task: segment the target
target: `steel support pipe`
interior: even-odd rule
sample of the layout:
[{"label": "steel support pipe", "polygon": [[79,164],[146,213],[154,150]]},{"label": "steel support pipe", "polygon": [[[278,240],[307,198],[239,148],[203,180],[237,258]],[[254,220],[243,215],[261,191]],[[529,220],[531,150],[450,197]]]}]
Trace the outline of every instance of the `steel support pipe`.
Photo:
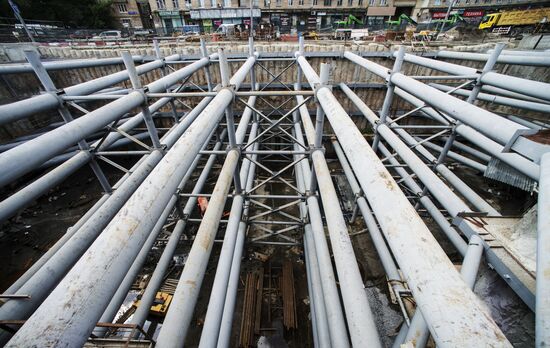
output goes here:
[{"label": "steel support pipe", "polygon": [[231,149],[227,154],[225,162],[220,172],[206,211],[196,235],[177,286],[167,314],[156,344],[157,347],[183,347],[187,333],[193,314],[214,242],[229,189],[231,186],[240,155],[238,149]]},{"label": "steel support pipe", "polygon": [[[464,282],[440,246],[390,174],[328,88],[322,86],[316,90],[317,98],[321,104],[332,127],[354,171],[361,174],[358,179],[376,216],[387,241],[403,272],[419,308],[428,323],[437,345],[444,347],[460,345],[465,346],[511,346],[486,309],[479,302],[476,296]],[[319,85],[319,77],[315,74],[305,74],[311,86]],[[300,57],[298,61],[304,71],[312,71],[308,62]]]},{"label": "steel support pipe", "polygon": [[[39,112],[44,111],[58,107],[60,101],[57,95],[53,93],[47,93],[9,104],[0,105],[0,125],[13,122]],[[63,89],[63,95],[69,96],[74,95],[78,96],[91,94],[129,79],[128,71],[124,70],[119,72],[88,81],[72,86]],[[137,73],[140,75],[164,66],[164,60],[156,60],[137,67]],[[180,55],[176,54],[165,58],[166,61],[174,61],[179,59]],[[211,56],[212,60],[218,56]]]},{"label": "steel support pipe", "polygon": [[[461,255],[465,255],[467,247],[466,243],[462,237],[438,208],[427,195],[422,195],[423,190],[416,182],[410,174],[403,167],[397,167],[401,164],[383,144],[380,148],[382,155],[387,157],[390,164],[396,166],[395,169],[396,173],[401,177],[405,185],[410,189],[412,193],[417,195],[419,201],[445,234],[449,240]],[[442,204],[444,208],[446,205]]]},{"label": "steel support pipe", "polygon": [[[448,151],[446,155],[450,158],[482,173],[486,172],[487,166],[483,164],[464,156],[454,152]],[[441,153],[444,149],[443,147],[433,143],[429,141],[424,141],[420,138],[416,137],[415,138],[418,142],[422,142],[422,145],[427,148],[431,149],[439,153]]]},{"label": "steel support pipe", "polygon": [[[304,224],[304,253],[308,279],[310,288],[309,287],[311,306],[311,316],[312,326],[317,345],[315,346],[320,348],[331,347],[330,331],[328,322],[325,302],[323,292],[323,288],[321,280],[320,271],[313,235],[313,229],[310,223]],[[302,192],[306,192],[306,187],[301,163],[295,164],[295,175],[298,189]],[[308,221],[307,204],[303,202],[299,204],[300,212],[300,216],[304,221]],[[293,148],[298,149],[299,145],[295,143]],[[294,157],[295,162],[298,159],[296,155]],[[296,132],[293,133],[296,137]]]},{"label": "steel support pipe", "polygon": [[[416,96],[433,107],[443,111],[458,120],[465,123],[503,145],[509,145],[517,151],[537,162],[541,153],[549,150],[550,146],[530,140],[523,136],[517,135],[534,134],[532,130],[507,119],[447,94],[425,84],[400,73],[390,73],[390,70],[380,65],[349,52],[345,52],[344,57],[383,78],[387,79],[400,88]],[[495,73],[489,72],[483,74],[480,79],[483,84],[486,76]],[[543,84],[548,88],[549,84]]]},{"label": "steel support pipe", "polygon": [[547,153],[542,156],[537,213],[537,254],[536,277],[536,347],[547,347],[550,343],[550,153]]},{"label": "steel support pipe", "polygon": [[[536,66],[541,66],[546,67],[550,66],[550,56],[536,55],[519,55],[503,54],[497,59],[497,63],[504,64]],[[490,58],[490,54],[469,52],[447,51],[439,51],[436,56],[436,58],[466,60],[484,62]]]},{"label": "steel support pipe", "polygon": [[[245,198],[241,192],[236,192],[233,198],[231,207],[229,220],[226,228],[214,279],[199,345],[199,347],[216,347],[222,319],[229,279],[231,271],[232,262],[238,237],[238,231],[244,209]],[[250,161],[244,158],[240,171],[239,180],[246,185],[250,171]],[[248,145],[255,138],[258,130],[258,122],[252,124]]]},{"label": "steel support pipe", "polygon": [[[362,347],[379,347],[381,344],[369,303],[367,297],[345,220],[344,219],[330,173],[323,151],[319,148],[312,152],[311,156],[320,195],[323,206],[340,286],[348,328],[353,346]],[[302,105],[300,112],[306,136],[310,145],[315,143],[317,136],[312,124],[304,125],[311,122],[308,111],[307,118],[302,110],[306,107]],[[306,78],[310,75],[313,70],[302,55],[297,57]],[[321,96],[317,96],[319,102]],[[313,85],[311,79],[309,84]]]},{"label": "steel support pipe", "polygon": [[341,88],[363,114],[372,125],[378,124],[377,129],[382,138],[396,151],[403,160],[419,178],[436,199],[441,202],[447,202],[448,211],[451,215],[455,216],[461,212],[471,211],[466,204],[415,154],[385,123],[378,123],[379,119],[373,111],[365,104],[345,85],[341,83]]},{"label": "steel support pipe", "polygon": [[[95,211],[90,214],[91,210],[66,232],[61,239],[57,242],[16,281],[5,293],[13,293],[18,290],[41,268],[47,263],[48,265],[33,281],[25,286],[22,291],[33,294],[30,301],[6,304],[0,308],[0,318],[27,318],[58,281],[79,258],[132,194],[162,158],[162,152],[154,151],[150,155],[142,157],[131,169],[129,173],[125,174],[114,187],[115,191],[111,194],[103,196],[94,207]],[[212,98],[205,98],[177,125],[163,137],[162,142],[169,150],[177,140],[187,129],[208,104]],[[76,235],[60,254],[56,255],[54,260],[47,262],[74,235]],[[7,312],[2,311],[9,308]],[[18,309],[20,305],[25,305]],[[93,219],[89,220],[92,215]]]},{"label": "steel support pipe", "polygon": [[[240,280],[240,269],[242,254],[246,237],[247,223],[241,220],[239,224],[233,257],[231,261],[231,268],[228,282],[227,291],[224,295],[225,299],[221,321],[217,341],[217,347],[222,348],[229,347],[235,308]],[[246,191],[250,191],[253,187],[256,167],[256,163],[252,162],[250,165],[247,180],[245,187]],[[243,210],[243,215],[247,216],[249,209],[249,203],[245,201],[245,206]],[[252,155],[253,161],[256,161],[258,155]],[[257,148],[258,144],[254,144],[254,148]]]},{"label": "steel support pipe", "polygon": [[337,141],[333,138],[332,142],[335,152],[353,193],[357,197],[356,202],[363,216],[366,225],[385,272],[388,277],[390,282],[395,281],[401,281],[397,266],[377,225],[376,221],[366,200],[362,195],[362,191],[348,162],[342,149]]},{"label": "steel support pipe", "polygon": [[[476,235],[473,235],[470,239],[461,267],[460,273],[465,283],[472,289],[473,289],[484,249],[482,239]],[[406,344],[410,342],[415,348],[425,348],[429,335],[429,329],[421,313],[418,311],[414,315],[405,338],[405,342]]]},{"label": "steel support pipe", "polygon": [[[490,154],[494,157],[506,163],[520,172],[533,179],[538,180],[540,172],[539,165],[516,153],[505,152],[503,146],[487,137],[468,125],[460,124],[455,127],[456,133],[462,136],[477,146]],[[436,110],[428,106],[421,100],[401,89],[397,88],[395,93],[414,106],[420,108],[420,112],[435,120],[444,124],[449,124],[448,120],[444,117]]]},{"label": "steel support pipe", "polygon": [[[422,174],[420,178],[426,186],[440,202],[449,202],[449,211],[453,214],[457,214],[461,211],[469,210],[459,198],[413,153],[409,147],[413,147],[430,162],[437,163],[437,159],[427,150],[422,146],[408,133],[403,129],[394,129],[395,132],[400,135],[407,144],[406,146],[389,128],[396,128],[397,126],[391,118],[387,118],[387,124],[378,126],[384,134],[384,139],[389,142],[390,146],[406,156],[404,159],[409,159],[408,165],[414,164],[413,168],[419,168]],[[500,215],[497,211],[476,193],[445,166],[442,164],[437,164],[434,169],[440,174],[468,200],[475,207],[481,211],[497,216]],[[344,84],[340,84],[340,88],[358,109],[367,119],[373,125],[378,123],[378,118],[374,112],[348,87]],[[412,169],[416,172],[418,169]]]},{"label": "steel support pipe", "polygon": [[[523,94],[544,100],[550,100],[550,97],[547,92],[549,87],[547,83],[520,78],[493,72],[488,72],[480,76],[480,82],[482,83]],[[455,75],[474,75],[479,76],[479,72],[477,69],[437,60],[410,54],[405,54],[404,60],[411,63]]]},{"label": "steel support pipe", "polygon": [[[195,159],[178,187],[176,192],[170,200],[158,221],[135,260],[100,319],[99,322],[112,322],[118,310],[127,296],[129,291],[144,263],[154,243],[168,216],[173,210],[179,199],[179,191],[182,190],[200,161],[201,157],[199,154]],[[136,323],[142,328],[151,306],[164,275],[172,260],[173,255],[186,226],[185,216],[189,216],[193,211],[196,206],[197,197],[190,197],[183,209],[184,216],[178,220],[173,230],[151,277],[148,283],[145,291],[141,296],[140,305],[132,317],[132,323]],[[200,193],[215,162],[217,155],[210,155],[201,173],[194,186],[193,193]],[[220,136],[214,147],[216,149],[221,148],[225,134],[225,130]],[[105,333],[108,329],[103,327],[94,331],[95,336],[99,336]],[[209,143],[208,139],[204,147]]]},{"label": "steel support pipe", "polygon": [[[47,61],[42,63],[44,67],[48,71],[88,68],[93,67],[123,64],[122,58],[118,57],[112,57],[114,58],[84,59],[65,60],[57,61]],[[33,69],[31,65],[27,63],[19,63],[13,64],[0,64],[0,75],[7,74],[32,73]],[[136,62],[142,62],[145,56],[141,55],[135,55],[131,58]]]},{"label": "steel support pipe", "polygon": [[[70,175],[90,161],[94,156],[87,151],[80,151],[60,165],[42,176],[12,195],[0,202],[0,221],[3,221],[12,216],[18,211],[26,206],[53,187],[57,185]],[[120,140],[123,136],[117,132],[113,132],[108,135],[97,149],[96,146],[99,145],[99,140],[92,144],[91,148],[99,150],[105,150],[115,145],[116,141]],[[141,111],[119,127],[120,130],[126,133],[140,124],[144,120]],[[149,110],[152,114],[168,103],[170,98],[163,98],[149,106]]]},{"label": "steel support pipe", "polygon": [[[308,216],[313,231],[311,244],[315,249],[320,274],[327,319],[330,324],[329,329],[331,344],[334,347],[349,347],[349,340],[343,313],[340,302],[340,296],[336,284],[336,278],[334,274],[333,267],[324,228],[318,199],[316,195],[309,193],[306,200],[309,215]],[[306,106],[302,105],[299,109],[299,113],[293,115],[295,135],[298,143],[305,145],[302,130],[299,121],[301,119],[308,136],[308,142],[311,146],[315,140],[315,131],[309,113]],[[306,183],[310,184],[312,175],[310,166],[308,162],[302,161],[298,163],[301,167],[302,181],[306,190]],[[297,103],[302,104],[304,100],[302,96],[297,96]]]},{"label": "steel support pipe", "polygon": [[[7,346],[36,345],[42,346],[61,345],[83,345],[108,303],[110,296],[114,293],[146,239],[147,235],[160,215],[206,139],[221,118],[224,110],[234,98],[231,89],[224,88],[209,104],[153,170],[146,180],[128,200],[120,211],[84,255],[9,342]],[[231,84],[238,88],[256,59],[250,57],[231,80]],[[72,311],[66,311],[66,307],[71,307]]]},{"label": "steel support pipe", "polygon": [[[550,113],[550,104],[541,103],[523,100],[520,100],[508,97],[501,96],[484,93],[479,93],[476,98],[481,101],[485,101],[491,103],[513,107],[537,112]],[[465,89],[456,89],[450,86],[439,84],[434,83],[430,83],[429,86],[433,87],[445,92],[452,90],[451,94],[453,94],[465,97],[469,97],[472,91]]]},{"label": "steel support pipe", "polygon": [[[145,97],[143,93],[134,91],[129,94],[45,134],[29,141],[17,147],[0,154],[0,187],[18,178],[80,140],[104,127],[118,118],[122,115],[145,102]],[[154,92],[164,91],[169,87],[209,63],[209,59],[202,59],[146,86],[149,91]],[[20,158],[27,158],[23,163]],[[124,70],[125,75],[129,73]]]}]

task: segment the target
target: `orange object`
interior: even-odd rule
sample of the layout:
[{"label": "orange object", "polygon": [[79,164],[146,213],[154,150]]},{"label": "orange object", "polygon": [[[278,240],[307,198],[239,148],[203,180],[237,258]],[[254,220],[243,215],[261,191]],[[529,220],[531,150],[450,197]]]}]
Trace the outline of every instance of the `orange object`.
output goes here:
[{"label": "orange object", "polygon": [[198,197],[198,199],[197,200],[201,215],[202,216],[204,216],[204,212],[205,213],[208,206],[208,201],[206,197]]}]

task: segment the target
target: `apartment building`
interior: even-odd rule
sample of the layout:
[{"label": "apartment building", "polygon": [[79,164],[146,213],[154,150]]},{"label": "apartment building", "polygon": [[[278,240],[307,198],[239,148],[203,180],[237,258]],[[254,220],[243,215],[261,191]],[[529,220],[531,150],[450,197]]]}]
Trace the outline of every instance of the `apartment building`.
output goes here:
[{"label": "apartment building", "polygon": [[[223,24],[235,24],[241,26],[243,30],[247,29],[252,16],[255,27],[274,26],[279,33],[294,33],[315,30],[333,30],[336,22],[344,20],[352,16],[357,19],[350,25],[357,27],[380,27],[388,18],[404,13],[411,15],[417,0],[150,0],[150,5],[156,28],[162,28],[167,34],[177,30],[185,30],[189,26],[198,26],[201,31],[214,31]],[[251,10],[250,1],[253,1]]]},{"label": "apartment building", "polygon": [[504,10],[517,10],[544,7],[550,7],[550,1],[546,0],[422,0],[413,12],[413,17],[417,17],[420,22],[428,22],[434,19],[440,19],[445,17],[450,4],[452,3],[450,14],[459,14],[468,23],[475,25],[479,24],[485,14],[490,13],[500,12]]},{"label": "apartment building", "polygon": [[112,3],[112,12],[118,23],[120,29],[154,29],[153,18],[148,0],[114,0]]}]

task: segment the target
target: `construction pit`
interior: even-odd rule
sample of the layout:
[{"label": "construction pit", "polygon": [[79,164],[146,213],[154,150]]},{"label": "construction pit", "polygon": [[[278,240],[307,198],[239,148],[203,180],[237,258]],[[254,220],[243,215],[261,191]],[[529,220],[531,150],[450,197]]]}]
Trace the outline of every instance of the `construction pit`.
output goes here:
[{"label": "construction pit", "polygon": [[396,347],[543,346],[550,337],[550,293],[544,271],[550,260],[542,250],[549,242],[550,157],[549,152],[550,53],[522,49],[498,42],[431,47],[308,41],[291,44],[252,42],[219,42],[107,48],[31,47],[21,52],[26,62],[0,64],[0,169],[1,271],[0,342],[7,347],[35,346],[142,347]]}]

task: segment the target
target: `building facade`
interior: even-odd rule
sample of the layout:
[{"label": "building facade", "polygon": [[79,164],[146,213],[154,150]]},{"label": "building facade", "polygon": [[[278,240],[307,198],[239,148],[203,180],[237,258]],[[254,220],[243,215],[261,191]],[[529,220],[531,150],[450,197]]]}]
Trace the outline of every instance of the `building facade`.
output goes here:
[{"label": "building facade", "polygon": [[[216,30],[223,24],[232,24],[241,25],[245,31],[250,23],[251,14],[256,28],[264,26],[274,26],[278,32],[294,34],[298,32],[332,30],[339,25],[338,22],[348,19],[351,15],[357,19],[344,27],[370,27],[381,26],[391,17],[402,13],[411,14],[416,4],[416,0],[150,0],[150,5],[156,28],[162,30],[167,33],[190,30],[197,27],[204,32],[211,32]],[[249,9],[252,1],[252,11]]]},{"label": "building facade", "polygon": [[546,0],[422,0],[413,13],[413,17],[415,17],[421,22],[428,22],[432,20],[445,18],[449,6],[452,2],[451,10],[450,14],[458,14],[463,18],[466,23],[476,26],[480,23],[484,15],[490,13],[501,12],[507,10],[524,10],[533,8],[550,7],[550,1]]},{"label": "building facade", "polygon": [[114,0],[112,4],[112,11],[114,16],[119,24],[119,29],[127,30],[152,29],[154,28],[153,16],[151,10],[148,0]]}]

